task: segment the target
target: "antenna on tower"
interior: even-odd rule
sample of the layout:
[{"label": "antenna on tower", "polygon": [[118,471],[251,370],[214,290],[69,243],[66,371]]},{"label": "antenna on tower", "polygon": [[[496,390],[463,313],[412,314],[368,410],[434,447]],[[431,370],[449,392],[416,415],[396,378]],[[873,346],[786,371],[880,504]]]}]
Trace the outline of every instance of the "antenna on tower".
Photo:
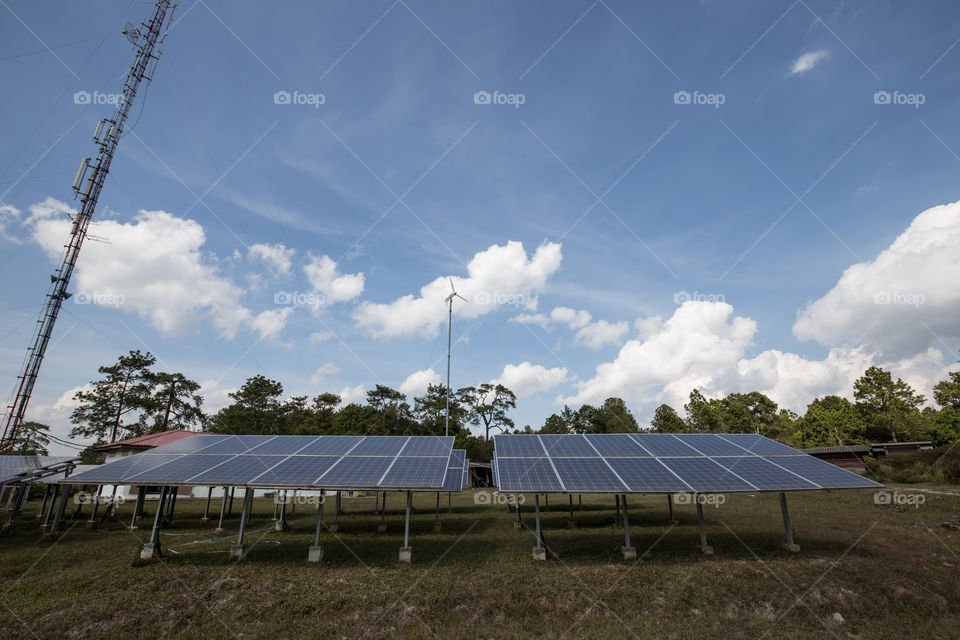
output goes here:
[{"label": "antenna on tower", "polygon": [[463,297],[456,291],[452,278],[449,279],[451,292],[444,300],[448,305],[448,354],[447,363],[446,392],[445,431],[445,435],[449,437],[450,394],[451,350],[452,322],[452,306],[454,298],[459,298],[464,301],[469,303],[470,301]]}]

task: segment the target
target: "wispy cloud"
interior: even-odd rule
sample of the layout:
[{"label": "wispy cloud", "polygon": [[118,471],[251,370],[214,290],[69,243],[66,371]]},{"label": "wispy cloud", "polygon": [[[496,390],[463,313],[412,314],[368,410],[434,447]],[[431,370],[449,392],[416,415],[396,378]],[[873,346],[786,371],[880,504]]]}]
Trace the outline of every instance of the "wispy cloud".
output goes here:
[{"label": "wispy cloud", "polygon": [[789,75],[802,74],[812,69],[822,61],[829,57],[829,51],[825,49],[820,49],[813,51],[807,52],[801,55],[793,61]]}]

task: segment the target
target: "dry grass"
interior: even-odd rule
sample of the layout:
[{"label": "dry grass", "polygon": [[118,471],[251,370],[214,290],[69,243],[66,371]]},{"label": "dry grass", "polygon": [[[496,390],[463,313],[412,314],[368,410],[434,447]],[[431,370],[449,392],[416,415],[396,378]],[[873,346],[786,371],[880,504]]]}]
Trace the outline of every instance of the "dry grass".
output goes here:
[{"label": "dry grass", "polygon": [[[67,534],[56,544],[41,542],[34,526],[35,502],[13,530],[0,539],[0,626],[4,638],[170,637],[323,638],[474,637],[492,638],[573,637],[878,638],[955,637],[960,625],[960,520],[960,497],[953,488],[934,488],[919,508],[875,505],[872,492],[796,493],[789,498],[800,554],[781,550],[783,532],[776,495],[730,496],[720,508],[707,507],[708,536],[717,553],[711,558],[699,554],[695,509],[678,506],[679,525],[669,526],[663,497],[631,498],[631,533],[641,561],[621,561],[622,529],[614,523],[612,498],[584,497],[584,509],[575,511],[577,528],[567,528],[566,500],[556,495],[544,517],[546,539],[556,557],[543,564],[532,561],[533,533],[528,529],[515,531],[505,507],[476,504],[472,491],[455,497],[451,514],[442,499],[443,532],[432,533],[434,495],[417,496],[412,530],[413,566],[399,565],[396,554],[402,543],[402,498],[394,494],[388,507],[389,532],[377,535],[372,499],[346,501],[340,534],[323,533],[324,561],[316,566],[305,562],[315,520],[310,507],[299,506],[287,533],[271,530],[272,503],[257,500],[247,562],[229,563],[226,552],[233,538],[212,536],[213,523],[199,522],[203,501],[179,501],[175,525],[163,533],[165,560],[142,565],[134,561],[144,530],[134,534],[123,529],[133,505],[124,505],[122,519],[90,532],[69,522]],[[236,513],[226,526],[235,533],[239,519]],[[523,521],[533,526],[527,504]]]}]

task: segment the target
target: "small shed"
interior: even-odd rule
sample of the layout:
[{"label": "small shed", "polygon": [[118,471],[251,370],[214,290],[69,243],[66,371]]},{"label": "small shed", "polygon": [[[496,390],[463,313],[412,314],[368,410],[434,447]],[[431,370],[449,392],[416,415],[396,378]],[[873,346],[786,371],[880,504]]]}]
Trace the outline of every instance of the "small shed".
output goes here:
[{"label": "small shed", "polygon": [[897,442],[877,443],[871,444],[871,452],[874,457],[881,456],[908,455],[920,451],[934,449],[933,441],[911,441],[909,442]]},{"label": "small shed", "polygon": [[853,471],[861,472],[865,470],[864,457],[870,454],[870,446],[861,444],[859,445],[833,446],[827,447],[818,447],[802,449],[802,452],[831,463],[837,466]]}]

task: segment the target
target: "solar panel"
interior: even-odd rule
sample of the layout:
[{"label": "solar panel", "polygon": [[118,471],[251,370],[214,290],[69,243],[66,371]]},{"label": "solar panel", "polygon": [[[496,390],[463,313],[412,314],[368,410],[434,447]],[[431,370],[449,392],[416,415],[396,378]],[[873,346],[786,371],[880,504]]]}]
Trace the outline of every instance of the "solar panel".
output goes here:
[{"label": "solar panel", "polygon": [[455,467],[459,491],[466,453],[461,450],[452,457],[453,437],[413,436],[243,436],[198,434],[70,476],[64,482],[75,484],[211,485],[312,488],[439,490],[442,486],[449,465]]},{"label": "solar panel", "polygon": [[462,487],[470,487],[469,472],[469,460],[465,460],[464,463],[463,472]]},{"label": "solar panel", "polygon": [[492,470],[495,484],[504,492],[665,493],[691,492],[707,493],[809,490],[831,488],[881,488],[880,484],[756,434],[636,434],[542,435],[501,435],[494,438],[495,448]]},{"label": "solar panel", "polygon": [[548,455],[552,457],[600,457],[596,450],[592,447],[582,435],[540,435],[539,437]]},{"label": "solar panel", "polygon": [[56,470],[64,468],[69,462],[73,461],[74,457],[48,456],[31,456],[1,455],[0,460],[0,484],[19,482],[33,478],[52,474]]}]

